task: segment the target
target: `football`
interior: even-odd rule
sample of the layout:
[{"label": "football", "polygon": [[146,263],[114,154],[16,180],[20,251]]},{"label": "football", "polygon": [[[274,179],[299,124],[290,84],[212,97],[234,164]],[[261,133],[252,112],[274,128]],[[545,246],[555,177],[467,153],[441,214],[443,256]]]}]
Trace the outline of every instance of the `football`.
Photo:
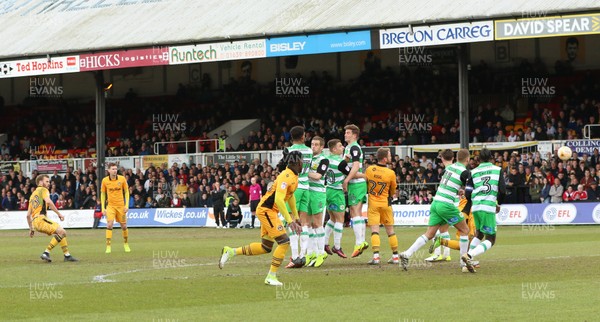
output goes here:
[{"label": "football", "polygon": [[565,146],[562,146],[558,151],[558,156],[561,160],[565,161],[570,159],[572,155],[572,151],[569,147]]}]

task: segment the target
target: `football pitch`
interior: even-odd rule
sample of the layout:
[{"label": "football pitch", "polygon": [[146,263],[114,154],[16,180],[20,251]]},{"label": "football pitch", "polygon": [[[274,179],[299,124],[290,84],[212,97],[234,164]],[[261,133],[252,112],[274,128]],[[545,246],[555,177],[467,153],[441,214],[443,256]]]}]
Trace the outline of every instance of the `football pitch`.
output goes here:
[{"label": "football pitch", "polygon": [[[382,266],[365,265],[372,253],[369,248],[361,257],[344,259],[331,255],[321,268],[281,269],[278,275],[283,287],[267,286],[263,284],[271,259],[270,255],[249,257],[235,256],[221,271],[217,265],[223,245],[238,246],[259,240],[259,229],[218,229],[212,228],[130,229],[131,253],[123,253],[121,234],[115,229],[112,254],[104,254],[104,230],[68,230],[70,252],[81,261],[76,263],[63,263],[60,246],[52,251],[53,263],[42,263],[39,256],[51,238],[39,235],[30,240],[26,231],[0,231],[3,252],[0,258],[0,320],[115,321],[208,321],[213,320],[258,321],[281,320],[297,321],[312,320],[335,321],[349,320],[422,321],[598,321],[600,246],[599,226],[545,227],[541,226],[503,227],[499,229],[498,244],[480,258],[481,266],[476,274],[462,273],[458,266],[458,252],[452,251],[452,262],[427,263],[422,260],[429,256],[426,246],[413,255],[408,271],[385,263],[391,254],[386,238],[382,237]],[[406,249],[426,228],[396,228],[401,251]],[[352,229],[345,228],[342,248],[350,254],[354,238]]]}]

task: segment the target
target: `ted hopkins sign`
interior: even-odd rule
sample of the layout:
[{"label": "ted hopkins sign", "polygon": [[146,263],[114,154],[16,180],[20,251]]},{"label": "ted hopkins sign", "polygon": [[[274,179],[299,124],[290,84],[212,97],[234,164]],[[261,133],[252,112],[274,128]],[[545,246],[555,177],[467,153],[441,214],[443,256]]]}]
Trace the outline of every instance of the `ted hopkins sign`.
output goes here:
[{"label": "ted hopkins sign", "polygon": [[600,34],[600,13],[591,13],[593,14],[571,15],[566,15],[555,17],[546,17],[519,19],[499,20],[495,21],[495,28],[496,32],[495,39],[499,40],[548,37],[593,34]]},{"label": "ted hopkins sign", "polygon": [[465,43],[489,41],[493,41],[493,25],[492,21],[479,21],[481,22],[463,23],[434,25],[430,26],[416,26],[411,29],[407,27],[403,28],[385,29],[379,30],[379,44],[381,49],[421,46],[426,46]]}]

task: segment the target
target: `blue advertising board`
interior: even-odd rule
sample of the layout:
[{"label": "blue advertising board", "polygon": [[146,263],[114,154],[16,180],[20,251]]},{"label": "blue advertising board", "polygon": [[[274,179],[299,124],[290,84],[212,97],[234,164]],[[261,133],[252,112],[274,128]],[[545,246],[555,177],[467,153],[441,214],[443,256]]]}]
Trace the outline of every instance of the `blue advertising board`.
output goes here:
[{"label": "blue advertising board", "polygon": [[[135,208],[129,210],[127,214],[127,227],[202,227],[206,226],[209,215],[209,208]],[[106,227],[106,219],[103,217],[98,227]],[[116,222],[114,226],[119,226]]]},{"label": "blue advertising board", "polygon": [[347,32],[324,34],[302,36],[280,37],[267,39],[267,57],[269,57],[329,53],[366,50],[371,50],[371,40],[370,31],[356,31],[352,32]]}]

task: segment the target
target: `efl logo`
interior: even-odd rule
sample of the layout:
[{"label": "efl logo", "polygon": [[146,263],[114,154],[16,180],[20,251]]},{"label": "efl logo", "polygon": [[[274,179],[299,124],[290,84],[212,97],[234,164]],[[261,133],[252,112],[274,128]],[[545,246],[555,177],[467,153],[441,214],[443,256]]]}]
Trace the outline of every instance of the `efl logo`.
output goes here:
[{"label": "efl logo", "polygon": [[524,222],[528,215],[528,211],[526,207],[522,205],[502,205],[500,212],[496,214],[496,220],[498,224],[507,225],[516,225],[520,224]]},{"label": "efl logo", "polygon": [[575,206],[571,204],[559,204],[555,205],[550,205],[545,208],[543,212],[543,218],[546,223],[553,224],[568,223],[572,222],[575,218],[577,214],[577,210]]},{"label": "efl logo", "polygon": [[596,223],[600,223],[600,204],[599,204],[595,206],[592,212],[593,218]]}]

